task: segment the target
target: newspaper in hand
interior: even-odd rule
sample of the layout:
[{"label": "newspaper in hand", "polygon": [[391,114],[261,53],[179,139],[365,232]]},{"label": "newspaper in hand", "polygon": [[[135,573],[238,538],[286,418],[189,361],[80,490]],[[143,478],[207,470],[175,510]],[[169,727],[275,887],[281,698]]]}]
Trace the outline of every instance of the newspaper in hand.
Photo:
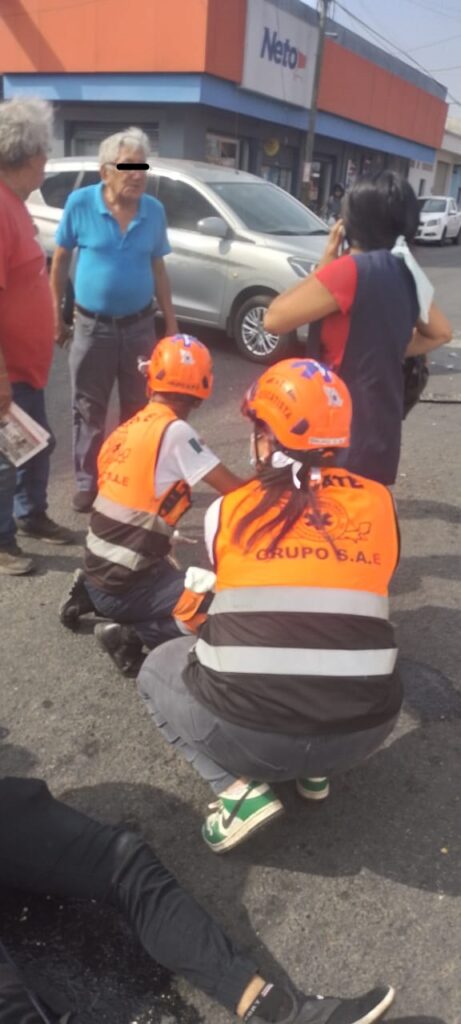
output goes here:
[{"label": "newspaper in hand", "polygon": [[47,447],[50,437],[49,433],[15,403],[13,402],[4,418],[0,420],[0,451],[15,467],[19,467]]}]

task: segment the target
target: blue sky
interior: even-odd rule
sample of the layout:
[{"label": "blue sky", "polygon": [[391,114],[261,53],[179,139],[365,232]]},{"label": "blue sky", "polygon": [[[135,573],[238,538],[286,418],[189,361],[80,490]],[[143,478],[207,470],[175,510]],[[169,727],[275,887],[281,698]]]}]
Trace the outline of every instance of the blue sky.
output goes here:
[{"label": "blue sky", "polygon": [[[385,49],[407,60],[411,57],[438,81],[444,84],[458,101],[458,106],[451,101],[449,115],[461,119],[461,0],[334,0],[330,5],[330,17]],[[384,37],[391,43],[379,39],[350,16],[352,15]],[[391,47],[390,43],[409,54],[408,58]],[[316,10],[316,0],[302,0]],[[350,14],[341,9],[345,7]]]}]

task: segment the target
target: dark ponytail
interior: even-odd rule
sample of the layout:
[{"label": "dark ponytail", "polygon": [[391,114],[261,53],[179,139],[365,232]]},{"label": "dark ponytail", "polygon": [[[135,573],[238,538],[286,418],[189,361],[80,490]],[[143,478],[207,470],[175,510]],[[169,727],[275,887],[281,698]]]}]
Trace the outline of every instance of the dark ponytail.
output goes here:
[{"label": "dark ponytail", "polygon": [[[244,513],[245,498],[244,497],[234,513],[237,517],[241,508],[244,514],[236,521],[232,534],[232,542],[242,546],[244,553],[248,553],[269,534],[279,528],[266,550],[268,556],[273,555],[280,542],[298,521],[309,512],[313,521],[337,556],[337,550],[323,524],[316,491],[308,482],[309,467],[303,466],[300,489],[294,487],[291,466],[281,470],[264,469],[257,478],[260,486],[261,496],[257,506]],[[274,508],[274,516],[266,522],[259,522]],[[257,524],[254,530],[250,530],[253,524]]]}]

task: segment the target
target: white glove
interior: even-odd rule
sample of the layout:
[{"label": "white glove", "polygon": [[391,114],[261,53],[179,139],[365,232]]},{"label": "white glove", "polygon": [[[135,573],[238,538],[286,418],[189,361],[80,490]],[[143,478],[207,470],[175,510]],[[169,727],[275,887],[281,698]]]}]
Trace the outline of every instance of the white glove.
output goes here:
[{"label": "white glove", "polygon": [[184,583],[184,588],[192,592],[202,594],[212,590],[216,582],[216,576],[214,572],[199,567],[191,566],[186,571]]}]

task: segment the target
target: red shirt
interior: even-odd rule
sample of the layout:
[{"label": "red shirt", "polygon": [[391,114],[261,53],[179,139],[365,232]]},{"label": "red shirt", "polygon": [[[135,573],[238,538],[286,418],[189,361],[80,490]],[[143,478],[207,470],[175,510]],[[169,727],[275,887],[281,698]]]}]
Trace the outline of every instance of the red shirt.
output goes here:
[{"label": "red shirt", "polygon": [[51,295],[46,268],[45,256],[36,238],[36,229],[24,202],[0,181],[0,345],[5,361],[9,377],[12,382],[25,382],[40,390],[46,385],[54,350],[54,321]]},{"label": "red shirt", "polygon": [[322,322],[321,329],[322,355],[324,360],[330,368],[339,373],[349,335],[351,318],[350,312],[356,296],[358,278],[357,267],[352,255],[346,254],[317,271],[315,275],[335,299],[339,307],[338,311],[325,317]]},{"label": "red shirt", "polygon": [[338,373],[350,389],[353,409],[350,447],[342,463],[352,472],[388,485],[395,481],[399,461],[403,407],[403,381],[402,364],[418,315],[418,304],[414,281],[404,262],[386,249],[344,255],[316,272],[316,277],[335,299],[339,309],[313,325],[311,345],[317,344],[317,357]]}]

